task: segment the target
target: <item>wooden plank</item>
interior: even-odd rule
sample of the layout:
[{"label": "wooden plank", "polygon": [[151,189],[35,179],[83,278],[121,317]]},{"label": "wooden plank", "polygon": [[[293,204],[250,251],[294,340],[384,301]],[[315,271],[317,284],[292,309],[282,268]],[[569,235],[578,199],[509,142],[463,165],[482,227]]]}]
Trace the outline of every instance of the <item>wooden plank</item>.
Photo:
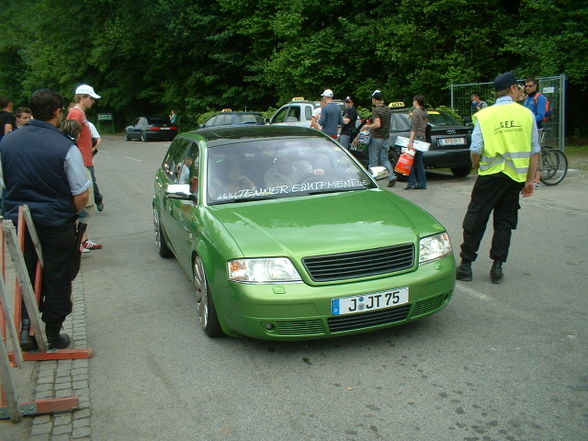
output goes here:
[{"label": "wooden plank", "polygon": [[[19,215],[21,210],[26,223],[26,228],[28,231],[31,238],[37,254],[41,267],[44,268],[44,264],[41,243],[37,233],[33,219],[29,209],[26,204],[19,207]],[[19,220],[21,219],[19,216]]]},{"label": "wooden plank", "polygon": [[11,374],[11,368],[7,348],[4,341],[0,341],[0,386],[3,390],[4,396],[8,404],[4,409],[7,416],[12,422],[18,422],[22,420],[22,416],[18,404],[18,397],[14,380]]},{"label": "wooden plank", "polygon": [[23,357],[25,361],[38,361],[55,360],[78,359],[87,359],[93,357],[93,349],[81,348],[79,349],[69,349],[51,350],[47,352],[24,352]]},{"label": "wooden plank", "polygon": [[4,283],[3,278],[0,277],[0,310],[3,312],[4,316],[8,318],[5,325],[7,325],[8,335],[12,344],[12,348],[16,356],[12,360],[16,367],[21,367],[23,362],[22,352],[20,346],[19,335],[14,322],[12,319],[12,313],[10,309],[10,305]]},{"label": "wooden plank", "polygon": [[37,344],[39,351],[43,352],[47,352],[47,343],[45,335],[41,326],[41,320],[33,289],[28,273],[22,252],[17,245],[17,239],[14,225],[11,221],[3,220],[3,226],[8,250],[14,264],[18,281],[22,289],[23,296],[23,300],[25,304]]}]

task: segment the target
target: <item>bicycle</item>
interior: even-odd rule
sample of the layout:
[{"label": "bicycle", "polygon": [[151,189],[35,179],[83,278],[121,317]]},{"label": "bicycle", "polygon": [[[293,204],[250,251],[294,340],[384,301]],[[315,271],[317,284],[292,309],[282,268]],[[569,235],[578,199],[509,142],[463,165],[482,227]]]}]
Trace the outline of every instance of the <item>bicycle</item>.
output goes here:
[{"label": "bicycle", "polygon": [[544,128],[541,132],[541,138],[540,142],[541,148],[541,172],[540,181],[547,186],[553,186],[559,184],[566,176],[568,169],[568,161],[566,155],[561,151],[543,144],[546,131]]}]

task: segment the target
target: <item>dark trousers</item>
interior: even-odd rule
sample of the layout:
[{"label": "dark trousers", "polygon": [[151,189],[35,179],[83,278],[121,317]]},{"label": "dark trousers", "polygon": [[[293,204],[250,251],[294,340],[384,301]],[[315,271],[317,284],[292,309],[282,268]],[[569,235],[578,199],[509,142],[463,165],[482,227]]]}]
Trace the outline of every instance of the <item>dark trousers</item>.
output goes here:
[{"label": "dark trousers", "polygon": [[[76,235],[75,224],[72,222],[60,227],[48,228],[36,226],[36,230],[42,247],[44,264],[42,286],[42,296],[40,309],[44,323],[62,323],[72,310],[72,303],[71,299],[72,287],[71,283],[75,279],[80,267],[80,259],[81,255],[76,244]],[[37,260],[36,251],[29,235],[27,234],[25,244],[24,259],[34,288],[35,281],[35,271]],[[24,311],[22,317],[26,317]]]},{"label": "dark trousers", "polygon": [[463,241],[460,256],[463,261],[475,261],[480,243],[484,234],[490,214],[493,212],[493,222],[494,232],[490,254],[490,258],[497,261],[506,262],[510,244],[512,230],[516,229],[518,220],[519,196],[524,184],[514,181],[502,173],[491,175],[478,176],[471,195],[471,199],[463,223]]}]

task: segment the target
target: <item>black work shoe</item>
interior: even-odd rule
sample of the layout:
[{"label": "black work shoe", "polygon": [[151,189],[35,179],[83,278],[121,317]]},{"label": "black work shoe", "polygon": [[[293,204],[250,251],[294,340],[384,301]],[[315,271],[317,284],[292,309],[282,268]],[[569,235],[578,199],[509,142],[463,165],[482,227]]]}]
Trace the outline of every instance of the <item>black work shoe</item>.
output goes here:
[{"label": "black work shoe", "polygon": [[395,186],[395,185],[397,181],[397,180],[398,179],[394,178],[389,181],[387,186],[390,188]]},{"label": "black work shoe", "polygon": [[471,263],[462,261],[458,266],[456,270],[456,278],[457,280],[468,281],[472,281],[472,274]]},{"label": "black work shoe", "polygon": [[102,212],[104,208],[104,206],[103,202],[98,202],[96,203],[97,209],[100,212]]},{"label": "black work shoe", "polygon": [[71,341],[70,337],[67,334],[63,333],[64,334],[59,334],[57,338],[48,336],[48,349],[64,349],[68,347],[70,345]]},{"label": "black work shoe", "polygon": [[500,284],[502,281],[504,276],[502,268],[502,262],[500,261],[494,261],[490,273],[490,278],[492,283],[496,284]]},{"label": "black work shoe", "polygon": [[29,351],[37,348],[36,340],[30,334],[30,319],[23,319],[21,324],[20,345],[21,349],[25,351]]}]

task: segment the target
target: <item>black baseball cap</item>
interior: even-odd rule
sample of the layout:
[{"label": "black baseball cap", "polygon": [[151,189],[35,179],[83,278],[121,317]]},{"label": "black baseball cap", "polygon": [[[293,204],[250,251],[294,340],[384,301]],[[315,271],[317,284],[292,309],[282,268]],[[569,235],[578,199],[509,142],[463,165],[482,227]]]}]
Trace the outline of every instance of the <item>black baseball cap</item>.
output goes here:
[{"label": "black baseball cap", "polygon": [[494,81],[495,91],[499,91],[507,89],[511,86],[518,83],[517,79],[514,73],[509,72],[498,75]]}]

